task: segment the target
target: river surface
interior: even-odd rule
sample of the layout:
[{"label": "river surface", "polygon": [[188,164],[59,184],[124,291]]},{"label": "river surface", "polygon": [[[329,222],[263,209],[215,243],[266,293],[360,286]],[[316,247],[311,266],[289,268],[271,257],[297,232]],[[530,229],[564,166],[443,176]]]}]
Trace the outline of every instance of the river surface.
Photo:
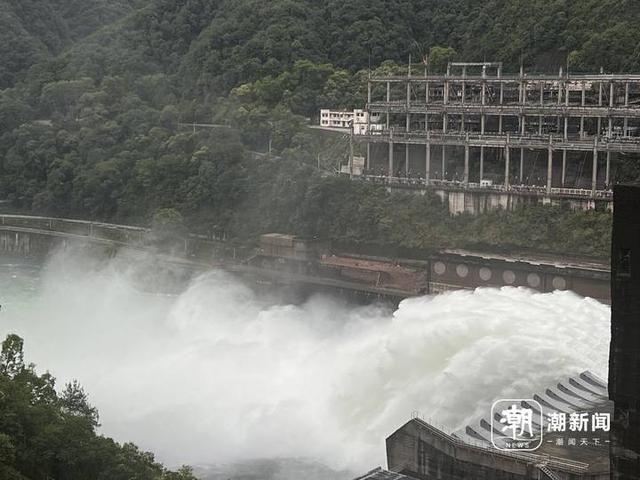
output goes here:
[{"label": "river surface", "polygon": [[0,334],[17,333],[25,339],[25,360],[36,363],[39,372],[50,371],[58,380],[58,388],[71,379],[79,380],[100,412],[101,432],[120,441],[133,441],[171,466],[187,463],[206,467],[211,478],[349,478],[385,463],[384,439],[409,419],[413,410],[452,431],[486,414],[496,399],[525,397],[587,369],[606,379],[609,336],[609,307],[564,291],[545,295],[518,288],[483,289],[405,300],[395,312],[383,306],[354,306],[326,296],[315,296],[302,305],[284,305],[258,298],[250,288],[221,271],[213,271],[194,280],[183,292],[173,295],[145,293],[136,272],[146,260],[107,263],[90,260],[77,251],[57,254],[42,266],[9,257],[0,257]]}]

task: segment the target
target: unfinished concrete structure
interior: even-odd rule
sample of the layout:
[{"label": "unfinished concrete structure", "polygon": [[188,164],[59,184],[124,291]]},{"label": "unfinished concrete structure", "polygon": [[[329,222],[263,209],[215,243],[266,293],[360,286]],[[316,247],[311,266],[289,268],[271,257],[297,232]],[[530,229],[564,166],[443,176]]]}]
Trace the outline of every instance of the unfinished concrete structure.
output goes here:
[{"label": "unfinished concrete structure", "polygon": [[497,194],[497,199],[487,199],[481,206],[473,205],[472,195],[458,199],[463,204],[453,209],[459,211],[483,209],[507,202],[517,203],[512,196],[527,197],[548,202],[560,199],[573,200],[581,208],[594,208],[596,202],[611,203],[612,161],[616,155],[640,154],[640,75],[610,75],[606,74],[570,75],[560,70],[558,75],[530,75],[521,70],[517,75],[503,75],[502,63],[450,63],[444,76],[410,72],[405,76],[383,76],[369,78],[366,111],[384,121],[382,128],[368,130],[356,138],[367,143],[367,178],[393,187],[402,185],[415,189],[423,189],[428,186],[444,191]]}]

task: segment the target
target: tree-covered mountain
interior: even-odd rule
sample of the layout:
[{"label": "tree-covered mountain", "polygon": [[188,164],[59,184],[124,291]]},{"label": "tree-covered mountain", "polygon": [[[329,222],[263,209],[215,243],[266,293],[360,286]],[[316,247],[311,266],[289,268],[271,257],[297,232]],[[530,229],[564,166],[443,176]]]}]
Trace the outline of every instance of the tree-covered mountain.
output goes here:
[{"label": "tree-covered mountain", "polygon": [[30,66],[58,54],[65,48],[90,34],[102,26],[110,24],[132,10],[131,3],[124,0],[0,0],[0,89],[12,86],[16,80],[22,78]]},{"label": "tree-covered mountain", "polygon": [[[239,238],[274,229],[353,240],[370,239],[423,246],[470,245],[483,235],[468,235],[469,224],[477,226],[493,216],[439,222],[437,227],[399,237],[332,223],[341,205],[316,194],[335,188],[334,180],[316,168],[319,153],[325,166],[336,165],[347,152],[307,130],[304,119],[316,115],[319,106],[354,107],[364,103],[367,70],[401,71],[410,54],[417,62],[428,54],[433,68],[443,68],[446,59],[503,61],[507,70],[516,71],[522,62],[530,71],[554,71],[567,64],[571,70],[640,71],[640,4],[630,0],[357,0],[346,2],[334,0],[142,0],[132,3],[111,0],[22,2],[2,0],[2,11],[12,27],[0,31],[7,37],[1,48],[6,89],[0,94],[0,200],[7,200],[12,208],[51,214],[145,222],[157,208],[178,208],[192,229],[220,228]],[[514,225],[511,237],[491,227],[481,245],[526,246],[533,242],[518,236],[533,218],[518,212],[506,215]],[[607,231],[607,214],[550,212],[549,219],[590,223],[594,214],[602,226],[590,230],[596,235]],[[282,160],[266,169],[247,150],[266,150],[269,143]],[[358,206],[381,194],[393,206],[393,198],[369,188],[354,188]],[[370,222],[388,224],[394,210],[372,209]],[[183,124],[197,122],[220,124],[226,127],[194,132]],[[606,255],[606,245],[595,248],[586,242],[575,251]],[[533,243],[541,249],[558,249],[558,240],[550,237]],[[414,204],[409,218],[430,218],[422,205]],[[634,161],[627,160],[620,174],[635,179]],[[277,188],[284,192],[292,197],[275,199]],[[287,212],[288,222],[279,217],[278,207]],[[269,211],[258,214],[263,205],[272,205]],[[274,196],[274,203],[258,195]]]},{"label": "tree-covered mountain", "polygon": [[[126,18],[78,46],[68,74],[97,74],[94,63],[106,53],[109,60],[105,73],[121,72],[136,63],[135,71],[159,70],[164,73],[179,74],[185,94],[220,95],[239,85],[269,76],[276,76],[289,69],[299,60],[331,64],[352,73],[387,60],[405,63],[410,55],[419,62],[435,45],[453,47],[458,59],[501,61],[514,71],[522,64],[535,71],[555,71],[569,62],[571,68],[579,70],[636,71],[640,69],[640,34],[635,27],[640,19],[640,4],[631,0],[492,0],[485,2],[469,0],[355,0],[351,2],[302,0],[146,0]],[[118,55],[107,55],[114,48]]]}]

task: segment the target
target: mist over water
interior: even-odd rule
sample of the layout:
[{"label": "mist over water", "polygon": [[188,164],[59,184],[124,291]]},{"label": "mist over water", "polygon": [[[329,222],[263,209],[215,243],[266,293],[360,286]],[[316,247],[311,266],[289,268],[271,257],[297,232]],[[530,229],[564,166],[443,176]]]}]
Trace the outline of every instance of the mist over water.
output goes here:
[{"label": "mist over water", "polygon": [[542,294],[517,288],[483,289],[405,300],[395,312],[380,306],[353,306],[325,296],[314,297],[302,305],[276,305],[257,297],[251,289],[222,271],[214,271],[195,279],[183,293],[173,296],[144,293],[133,279],[134,264],[96,263],[69,253],[54,256],[41,271],[16,267],[0,261],[0,333],[16,332],[25,338],[26,358],[57,376],[59,385],[77,377],[101,413],[102,432],[121,441],[132,441],[156,453],[158,459],[169,464],[217,464],[264,458],[312,458],[334,469],[362,472],[385,463],[384,439],[417,411],[452,430],[486,414],[496,399],[526,396],[586,369],[606,378],[609,336],[609,308],[591,299],[584,299],[569,292]]}]

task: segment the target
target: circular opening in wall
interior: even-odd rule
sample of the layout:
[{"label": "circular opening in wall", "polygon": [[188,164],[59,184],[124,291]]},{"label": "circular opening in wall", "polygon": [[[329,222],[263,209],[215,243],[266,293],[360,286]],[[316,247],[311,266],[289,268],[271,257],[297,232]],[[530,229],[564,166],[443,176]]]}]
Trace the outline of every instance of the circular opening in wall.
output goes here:
[{"label": "circular opening in wall", "polygon": [[562,290],[566,289],[566,280],[562,277],[554,277],[552,283],[554,289],[558,290]]},{"label": "circular opening in wall", "polygon": [[433,269],[436,274],[441,275],[445,273],[446,269],[446,265],[442,262],[438,262],[440,261],[434,263]]},{"label": "circular opening in wall", "polygon": [[463,264],[459,264],[461,265],[457,265],[456,270],[457,275],[462,278],[464,278],[468,276],[469,270],[467,266]]},{"label": "circular opening in wall", "polygon": [[492,270],[486,267],[481,267],[479,271],[479,277],[484,281],[488,281],[490,280],[492,276]]},{"label": "circular opening in wall", "polygon": [[507,270],[503,272],[503,279],[506,284],[513,284],[515,281],[516,276],[514,272],[509,270]]},{"label": "circular opening in wall", "polygon": [[535,273],[529,273],[527,277],[527,282],[530,287],[534,288],[538,288],[541,284],[541,280],[539,275]]}]

